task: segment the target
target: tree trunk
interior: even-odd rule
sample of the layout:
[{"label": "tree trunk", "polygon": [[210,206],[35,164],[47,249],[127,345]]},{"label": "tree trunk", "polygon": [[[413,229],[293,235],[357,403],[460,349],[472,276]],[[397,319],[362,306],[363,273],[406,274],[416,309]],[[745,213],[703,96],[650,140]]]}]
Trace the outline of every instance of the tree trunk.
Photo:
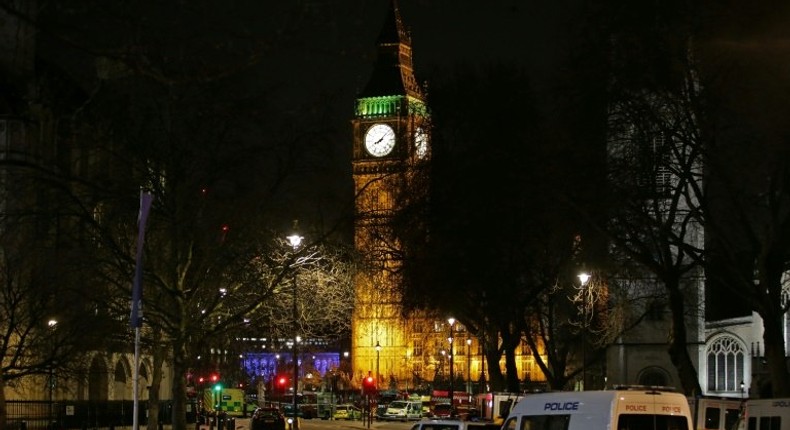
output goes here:
[{"label": "tree trunk", "polygon": [[761,312],[761,316],[763,320],[764,331],[763,336],[765,347],[765,358],[767,361],[770,377],[772,393],[772,397],[786,397],[790,396],[790,377],[788,373],[785,351],[785,344],[783,334],[781,306],[780,302],[777,298],[776,303],[769,303],[762,307]]},{"label": "tree trunk", "polygon": [[509,347],[505,349],[505,360],[507,383],[507,388],[508,392],[517,393],[521,391],[520,389],[519,378],[516,362],[515,355],[515,348]]},{"label": "tree trunk", "polygon": [[186,430],[186,400],[187,402],[185,377],[187,370],[185,360],[186,356],[186,350],[183,337],[173,340],[173,354],[172,358],[173,366],[173,372],[172,395],[173,402],[172,415],[172,430]]},{"label": "tree trunk", "polygon": [[163,366],[166,354],[166,350],[161,343],[161,332],[155,332],[153,336],[152,359],[153,357],[151,384],[148,394],[148,417],[147,430],[158,430],[160,412],[159,408],[160,402],[160,396],[161,382],[163,378]]},{"label": "tree trunk", "polygon": [[787,397],[790,393],[786,360],[784,349],[781,327],[775,327],[780,324],[769,324],[766,318],[764,334],[765,353],[771,381],[772,397]]},{"label": "tree trunk", "polygon": [[785,314],[782,297],[782,280],[785,264],[784,251],[785,247],[775,242],[770,242],[759,256],[757,265],[759,276],[759,284],[756,286],[761,295],[756,306],[757,311],[763,319],[763,338],[765,346],[765,357],[769,371],[772,397],[777,398],[790,396],[790,374],[787,367],[786,349],[783,323]]},{"label": "tree trunk", "polygon": [[485,336],[484,349],[485,360],[487,365],[488,381],[492,392],[502,391],[506,388],[505,379],[499,366],[499,362],[501,355],[499,351],[498,337],[495,331],[493,333],[489,333]]},{"label": "tree trunk", "polygon": [[505,369],[507,381],[507,391],[515,393],[520,391],[518,373],[515,358],[515,350],[521,342],[521,330],[516,328],[508,322],[503,324],[500,328],[500,333],[502,340],[501,348],[505,356]]},{"label": "tree trunk", "polygon": [[[4,391],[5,383],[4,383],[2,388],[0,388],[0,430],[5,430],[8,416],[7,415],[7,408],[6,399]],[[2,370],[0,370],[0,381],[4,380],[2,373]]]},{"label": "tree trunk", "polygon": [[669,305],[671,312],[671,323],[668,335],[668,351],[671,361],[678,372],[682,389],[686,396],[692,396],[701,395],[702,391],[699,381],[698,373],[695,367],[688,350],[688,341],[685,314],[685,300],[681,291],[678,279],[677,278],[665,282],[665,287],[669,294]]}]

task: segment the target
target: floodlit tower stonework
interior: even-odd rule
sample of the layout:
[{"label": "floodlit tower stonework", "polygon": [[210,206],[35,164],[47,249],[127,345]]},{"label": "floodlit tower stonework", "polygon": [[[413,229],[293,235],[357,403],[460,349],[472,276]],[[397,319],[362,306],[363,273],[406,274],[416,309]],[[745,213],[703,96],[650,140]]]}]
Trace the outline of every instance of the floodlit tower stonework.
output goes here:
[{"label": "floodlit tower stonework", "polygon": [[[431,138],[430,115],[424,90],[418,84],[413,72],[411,41],[401,19],[397,0],[393,0],[377,42],[378,54],[368,85],[358,94],[352,126],[353,134],[352,167],[356,199],[355,248],[368,258],[368,269],[355,279],[355,309],[353,314],[351,339],[352,383],[359,387],[363,378],[375,374],[379,389],[414,389],[417,381],[435,381],[436,376],[448,382],[450,372],[447,315],[403,315],[399,273],[401,244],[389,225],[402,197],[410,192],[426,192],[412,183],[418,172],[424,178],[424,169],[431,159]],[[456,322],[454,332],[459,346],[470,340],[469,348],[456,348],[452,363],[459,369],[466,369],[474,382],[487,379],[478,340],[468,332],[462,324]],[[519,379],[535,381],[545,381],[529,351],[523,348],[517,354]],[[463,396],[462,389],[456,395]]]},{"label": "floodlit tower stonework", "polygon": [[409,180],[418,165],[427,161],[430,155],[429,145],[428,113],[424,95],[413,74],[410,37],[404,29],[397,5],[394,1],[388,11],[385,23],[377,41],[378,51],[377,61],[368,84],[358,96],[353,121],[353,172],[356,200],[355,245],[368,259],[370,269],[359,276],[355,281],[356,304],[352,322],[352,352],[353,379],[357,382],[378,368],[377,382],[381,388],[388,388],[391,380],[403,385],[411,378],[411,370],[405,358],[414,352],[410,326],[422,325],[422,321],[410,319],[408,323],[401,317],[401,297],[396,287],[399,283],[396,273],[400,263],[395,255],[400,247],[399,242],[388,227],[396,208],[397,195],[407,189]]}]

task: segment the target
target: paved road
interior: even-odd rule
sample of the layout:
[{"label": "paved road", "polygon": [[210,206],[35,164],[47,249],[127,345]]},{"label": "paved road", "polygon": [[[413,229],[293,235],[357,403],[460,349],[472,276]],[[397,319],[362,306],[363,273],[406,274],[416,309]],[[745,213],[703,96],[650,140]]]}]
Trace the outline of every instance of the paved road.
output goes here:
[{"label": "paved road", "polygon": [[302,420],[300,430],[331,430],[356,429],[360,430],[369,428],[372,430],[409,430],[415,422],[401,422],[379,421],[373,421],[369,427],[361,421],[340,421],[318,420]]},{"label": "paved road", "polygon": [[[300,430],[364,430],[368,429],[375,430],[409,430],[415,422],[379,421],[373,421],[369,427],[361,421],[339,421],[330,420],[310,419],[310,420],[300,420]],[[235,422],[236,426],[235,430],[250,430],[249,422],[249,418],[237,418]],[[199,430],[210,430],[208,426],[202,425]]]}]

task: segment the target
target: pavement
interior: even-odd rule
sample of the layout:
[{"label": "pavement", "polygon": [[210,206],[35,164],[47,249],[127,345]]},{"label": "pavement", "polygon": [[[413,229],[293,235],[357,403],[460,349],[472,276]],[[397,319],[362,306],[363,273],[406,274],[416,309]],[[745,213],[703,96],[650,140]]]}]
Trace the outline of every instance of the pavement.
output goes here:
[{"label": "pavement", "polygon": [[[235,418],[235,426],[235,430],[249,430],[250,428],[250,418]],[[202,424],[198,426],[197,425],[196,430],[217,430],[215,426],[211,426],[206,424]],[[223,430],[234,430],[234,429],[229,429],[223,428]],[[189,424],[188,427],[189,429]]]},{"label": "pavement", "polygon": [[[384,429],[389,430],[394,427],[401,427],[393,424],[400,424],[399,422],[379,421],[374,420],[369,426],[366,422],[359,420],[300,420],[300,429],[314,428],[340,428],[360,430],[373,429]],[[244,430],[250,430],[250,418],[235,418],[235,430]],[[197,430],[217,430],[215,426],[211,427],[204,424],[194,428]],[[163,430],[169,430],[166,425]],[[223,430],[234,430],[230,429],[223,428]],[[408,428],[412,424],[410,421]],[[288,430],[287,424],[285,429]]]}]

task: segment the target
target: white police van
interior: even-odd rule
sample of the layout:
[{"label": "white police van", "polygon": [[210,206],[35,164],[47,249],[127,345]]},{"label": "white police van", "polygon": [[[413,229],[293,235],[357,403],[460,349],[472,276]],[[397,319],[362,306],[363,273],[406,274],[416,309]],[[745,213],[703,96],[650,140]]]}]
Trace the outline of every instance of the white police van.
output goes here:
[{"label": "white police van", "polygon": [[756,399],[747,401],[745,409],[739,428],[741,430],[790,430],[790,398],[778,398],[774,399]]},{"label": "white police van", "polygon": [[528,395],[515,405],[503,425],[501,430],[689,430],[693,429],[688,400],[683,394],[669,390],[663,387],[631,387],[618,389],[606,391],[557,392]]},{"label": "white police van", "polygon": [[745,400],[741,400],[733,398],[697,397],[689,397],[689,404],[693,421],[695,424],[694,430],[737,430],[742,415],[745,409]]}]

